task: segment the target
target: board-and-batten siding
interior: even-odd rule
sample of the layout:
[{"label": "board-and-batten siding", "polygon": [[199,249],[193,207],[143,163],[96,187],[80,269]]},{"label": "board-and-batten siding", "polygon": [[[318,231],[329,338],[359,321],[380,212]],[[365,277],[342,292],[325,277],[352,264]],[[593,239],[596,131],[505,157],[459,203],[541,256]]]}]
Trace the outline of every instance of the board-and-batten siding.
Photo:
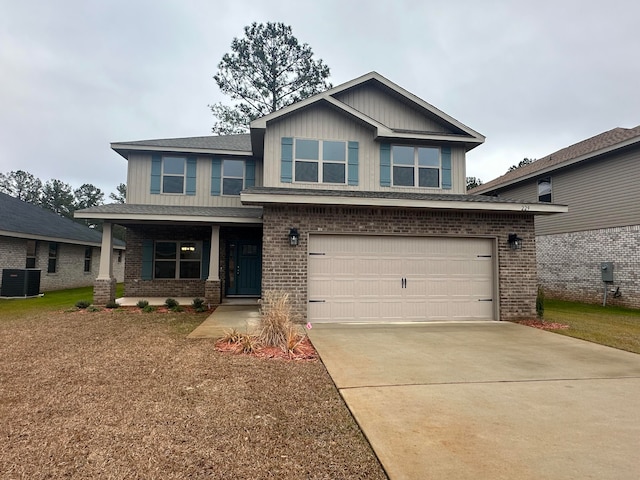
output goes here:
[{"label": "board-and-batten siding", "polygon": [[[640,224],[640,187],[638,183],[640,176],[640,150],[636,148],[635,152],[628,152],[584,163],[572,168],[550,174],[552,183],[552,203],[566,204],[570,208],[568,213],[546,216],[539,216],[535,218],[536,234],[541,235],[574,232]],[[537,178],[520,188],[501,191],[501,196],[515,199],[518,192],[530,192],[528,197],[521,196],[523,200],[537,200]]]},{"label": "board-and-batten siding", "polygon": [[[374,130],[356,122],[326,106],[316,106],[269,124],[265,136],[264,163],[264,185],[268,187],[370,191],[385,191],[462,194],[466,193],[465,164],[465,151],[463,147],[452,146],[452,189],[448,190],[408,187],[380,187],[380,143],[374,140]],[[287,183],[281,181],[281,140],[284,137],[358,142],[359,185],[355,186],[315,183]]]},{"label": "board-and-batten siding", "polygon": [[421,131],[451,133],[445,126],[435,120],[425,117],[424,113],[401,101],[377,87],[370,85],[365,85],[336,95],[337,99],[383,124],[393,129],[397,129]]},{"label": "board-and-batten siding", "polygon": [[[196,177],[196,195],[176,194],[150,194],[151,170],[151,154],[129,154],[127,184],[128,188],[127,195],[127,203],[133,204],[156,205],[201,206],[212,206],[235,207],[242,206],[239,196],[219,196],[211,195],[211,156],[197,156]],[[256,160],[255,173],[255,186],[262,186],[262,163]]]}]

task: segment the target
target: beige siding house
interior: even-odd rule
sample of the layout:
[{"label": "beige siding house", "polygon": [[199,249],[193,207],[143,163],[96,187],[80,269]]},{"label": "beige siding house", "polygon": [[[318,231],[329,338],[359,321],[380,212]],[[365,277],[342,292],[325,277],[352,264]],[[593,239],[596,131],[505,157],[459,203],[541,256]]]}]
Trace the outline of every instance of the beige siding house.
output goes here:
[{"label": "beige siding house", "polygon": [[[483,143],[485,137],[380,75],[373,72],[251,122],[249,134],[152,140],[112,143],[112,148],[129,162],[127,204],[89,208],[76,215],[126,225],[128,256],[125,274],[125,296],[139,298],[177,296],[203,297],[213,305],[238,297],[260,297],[266,290],[288,291],[298,320],[315,322],[499,320],[534,316],[536,287],[534,216],[566,212],[565,206],[534,201],[525,202],[466,195],[465,153]],[[106,301],[114,297],[114,283],[108,272],[101,272],[95,284],[95,296]],[[102,244],[109,245],[111,235],[106,228]]]},{"label": "beige siding house", "polygon": [[[569,205],[569,211],[560,215],[536,217],[535,222],[539,282],[551,296],[590,302],[602,302],[607,289],[607,303],[640,308],[640,207],[640,126],[630,129],[616,128],[563,149],[471,190],[472,194],[490,195],[519,200],[552,202]],[[602,263],[613,262],[613,282],[603,282]]]}]

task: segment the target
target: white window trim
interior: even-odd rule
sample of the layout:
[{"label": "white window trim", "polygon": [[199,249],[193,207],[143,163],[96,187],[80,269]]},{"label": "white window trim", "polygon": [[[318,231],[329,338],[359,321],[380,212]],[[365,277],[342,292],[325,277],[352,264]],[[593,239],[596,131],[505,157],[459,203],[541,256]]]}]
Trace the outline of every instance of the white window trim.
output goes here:
[{"label": "white window trim", "polygon": [[[537,196],[538,202],[547,203],[553,203],[553,184],[551,175],[546,177],[543,177],[538,179],[537,184]],[[540,190],[540,183],[543,181],[547,180],[548,178],[549,187],[549,191],[548,195],[549,195],[550,198],[548,202],[546,201],[540,200],[541,195]]]},{"label": "white window trim", "polygon": [[[203,260],[203,244],[201,241],[183,240],[154,240],[153,259],[153,280],[198,280],[202,278]],[[200,251],[200,259],[198,260],[200,268],[199,274],[197,277],[183,278],[180,277],[180,262],[184,261],[187,262],[194,262],[197,260],[180,260],[180,249],[182,243],[191,243],[196,244]],[[176,258],[173,260],[160,260],[156,259],[156,249],[157,243],[176,243]],[[175,263],[175,274],[173,278],[160,277],[156,277],[155,272],[155,266],[157,261],[168,263],[172,261]]]},{"label": "white window trim", "polygon": [[[161,193],[165,195],[186,195],[187,158],[182,156],[170,155],[166,155],[162,156],[161,167],[161,179],[160,177],[161,185]],[[176,159],[181,159],[183,162],[183,171],[182,175],[176,174],[165,174],[165,159],[169,158]],[[164,192],[164,177],[182,177],[182,192]]]},{"label": "white window trim", "polygon": [[[315,185],[319,184],[332,185],[348,185],[348,141],[344,140],[307,138],[297,137],[293,139],[294,146],[293,151],[293,158],[292,179],[293,183]],[[300,181],[296,180],[296,167],[298,161],[303,162],[314,162],[318,164],[318,182],[308,181]],[[297,149],[296,140],[305,140],[316,141],[319,143],[318,150],[318,160],[308,159],[300,159],[296,157]],[[345,147],[345,161],[327,160],[323,160],[323,148],[324,142],[335,142],[343,143]],[[323,175],[323,164],[338,164],[344,166],[344,182],[324,182]]]},{"label": "white window trim", "polygon": [[[397,187],[413,189],[442,189],[442,150],[439,146],[421,145],[414,145],[392,144],[390,150],[390,168],[391,184],[393,187]],[[393,155],[393,147],[412,147],[414,150],[414,162],[413,166],[414,172],[414,185],[395,185],[394,166],[398,167],[411,168],[411,165],[401,164],[395,165]],[[420,148],[430,148],[438,150],[438,167],[432,166],[419,166],[418,149]],[[436,169],[438,170],[438,186],[419,186],[419,171],[421,168]]]}]

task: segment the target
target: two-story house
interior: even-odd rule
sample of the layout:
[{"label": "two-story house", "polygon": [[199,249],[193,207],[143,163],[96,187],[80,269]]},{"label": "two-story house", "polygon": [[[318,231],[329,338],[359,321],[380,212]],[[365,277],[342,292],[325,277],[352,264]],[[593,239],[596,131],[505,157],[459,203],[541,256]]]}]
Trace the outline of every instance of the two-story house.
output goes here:
[{"label": "two-story house", "polygon": [[[127,204],[90,208],[77,215],[105,220],[103,244],[110,243],[109,222],[126,225],[128,257],[125,275],[125,296],[134,297],[201,296],[214,305],[234,296],[259,296],[266,290],[287,291],[298,318],[318,321],[492,320],[535,316],[536,282],[534,216],[566,211],[566,206],[466,195],[466,152],[482,144],[485,137],[380,75],[375,71],[251,122],[250,134],[112,143],[112,148],[129,162]],[[114,296],[114,281],[106,268],[95,282],[95,299],[106,301]]]},{"label": "two-story house", "polygon": [[640,126],[633,128],[615,128],[560,150],[473,189],[469,193],[519,199],[523,201],[555,202],[569,205],[569,212],[560,215],[537,217],[535,221],[538,271],[539,281],[549,296],[595,303],[604,301],[607,290],[607,303],[640,308],[640,184]]}]

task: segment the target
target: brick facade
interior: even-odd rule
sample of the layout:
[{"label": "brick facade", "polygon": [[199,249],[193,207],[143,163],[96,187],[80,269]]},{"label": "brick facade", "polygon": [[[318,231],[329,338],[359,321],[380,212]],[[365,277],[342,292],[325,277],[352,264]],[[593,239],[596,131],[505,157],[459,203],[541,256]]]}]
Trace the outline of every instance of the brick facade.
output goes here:
[{"label": "brick facade", "polygon": [[[85,255],[85,246],[66,243],[58,243],[58,255],[55,273],[48,273],[49,249],[49,242],[38,240],[36,246],[36,263],[35,268],[41,270],[40,291],[44,292],[56,290],[89,286],[93,285],[99,271],[100,247],[92,247],[92,259],[89,273],[84,271]],[[0,236],[0,269],[22,269],[26,267],[27,240],[22,238],[6,237]],[[125,252],[121,253],[120,262],[118,251],[114,251],[113,258],[113,274],[118,282],[124,281],[125,259]]]},{"label": "brick facade", "polygon": [[[294,313],[301,319],[306,319],[307,309],[307,254],[308,234],[315,232],[363,234],[429,235],[464,237],[497,237],[498,255],[499,320],[535,317],[535,303],[537,287],[534,224],[532,215],[508,213],[440,212],[412,209],[343,207],[265,206],[263,213],[263,269],[262,290],[284,290],[290,293]],[[508,233],[517,233],[523,240],[523,249],[515,251],[510,249],[507,241]],[[300,244],[295,247],[289,245],[288,232],[293,226],[300,232]]]},{"label": "brick facade", "polygon": [[620,227],[578,232],[538,236],[536,240],[539,282],[543,286],[548,297],[592,303],[602,303],[604,294],[604,284],[601,279],[600,264],[606,262],[614,262],[614,279],[613,288],[620,287],[621,297],[615,298],[608,294],[607,304],[640,308],[640,225]]}]

